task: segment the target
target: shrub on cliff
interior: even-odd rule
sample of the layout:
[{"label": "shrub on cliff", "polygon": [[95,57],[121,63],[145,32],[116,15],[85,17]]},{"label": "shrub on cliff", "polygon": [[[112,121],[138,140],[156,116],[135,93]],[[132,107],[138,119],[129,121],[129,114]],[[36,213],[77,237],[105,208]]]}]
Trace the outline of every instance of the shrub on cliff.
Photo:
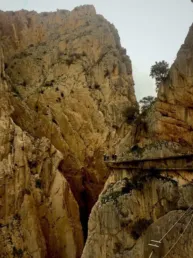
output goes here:
[{"label": "shrub on cliff", "polygon": [[142,98],[139,102],[140,109],[140,113],[143,113],[144,112],[151,107],[151,106],[155,101],[155,97],[151,96],[149,96]]},{"label": "shrub on cliff", "polygon": [[124,115],[127,119],[127,122],[130,123],[137,117],[139,113],[139,109],[138,106],[133,106],[126,108],[126,109],[124,113]]},{"label": "shrub on cliff", "polygon": [[155,64],[151,66],[150,75],[154,80],[155,78],[156,84],[156,91],[158,91],[158,89],[161,83],[167,78],[169,70],[169,65],[166,61],[162,60],[164,61],[156,62],[155,63]]}]

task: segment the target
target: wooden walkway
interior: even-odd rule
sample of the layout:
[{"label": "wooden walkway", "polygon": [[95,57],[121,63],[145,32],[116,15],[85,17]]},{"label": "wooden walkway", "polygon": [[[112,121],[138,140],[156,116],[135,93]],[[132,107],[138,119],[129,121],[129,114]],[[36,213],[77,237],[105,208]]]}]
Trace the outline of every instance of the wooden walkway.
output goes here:
[{"label": "wooden walkway", "polygon": [[139,159],[120,161],[107,161],[106,163],[108,167],[115,169],[119,169],[146,170],[154,170],[164,171],[168,170],[175,171],[193,171],[193,154],[188,154],[184,155],[172,156],[156,158]]},{"label": "wooden walkway", "polygon": [[[106,161],[107,166],[111,168],[115,173],[115,175],[119,176],[119,172],[123,170],[130,173],[134,172],[134,174],[138,173],[143,176],[145,174],[152,174],[155,170],[155,172],[159,171],[167,176],[170,174],[171,178],[175,179],[177,173],[180,177],[181,182],[186,183],[193,184],[192,175],[188,178],[184,177],[183,171],[193,172],[193,154],[187,154],[185,155],[180,155],[164,157],[156,158],[138,159],[119,161]],[[187,209],[177,221],[174,221],[174,223],[163,236],[159,239],[154,239],[153,232],[152,233],[152,239],[148,243],[147,250],[144,257],[151,258],[165,258],[169,257],[170,252],[174,249],[179,242],[182,237],[187,229],[191,224],[193,220],[193,212],[192,214],[193,204],[187,208]],[[177,225],[186,215],[191,217],[185,225],[182,232],[178,233],[177,231],[175,242],[168,247],[168,248],[163,255],[163,250],[164,240],[171,230],[175,230]],[[177,182],[179,179],[177,176]],[[173,174],[175,175],[173,178]]]}]

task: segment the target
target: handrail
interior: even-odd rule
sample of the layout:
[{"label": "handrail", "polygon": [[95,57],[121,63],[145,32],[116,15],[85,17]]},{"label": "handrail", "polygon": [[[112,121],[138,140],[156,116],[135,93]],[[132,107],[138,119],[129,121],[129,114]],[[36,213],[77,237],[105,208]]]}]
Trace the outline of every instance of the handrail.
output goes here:
[{"label": "handrail", "polygon": [[123,164],[128,163],[140,162],[149,161],[167,160],[174,159],[179,159],[193,157],[193,153],[189,154],[179,155],[173,156],[161,157],[153,158],[137,159],[133,159],[121,161],[105,161],[105,163]]}]

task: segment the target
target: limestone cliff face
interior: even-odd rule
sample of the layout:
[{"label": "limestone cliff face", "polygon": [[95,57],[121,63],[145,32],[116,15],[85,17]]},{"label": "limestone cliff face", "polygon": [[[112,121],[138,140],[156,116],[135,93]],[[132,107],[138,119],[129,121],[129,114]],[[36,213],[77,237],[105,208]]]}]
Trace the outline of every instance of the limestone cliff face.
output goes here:
[{"label": "limestone cliff face", "polygon": [[[93,209],[89,221],[89,233],[86,245],[83,253],[82,258],[100,257],[135,258],[149,258],[152,249],[148,245],[152,239],[159,240],[180,217],[189,206],[192,206],[193,185],[187,184],[186,180],[181,183],[181,176],[171,175],[170,173],[170,178],[163,175],[145,176],[140,175],[132,177],[130,173],[126,173],[123,171],[117,171],[116,176],[112,174],[109,178],[103,191],[97,203]],[[180,235],[191,218],[191,212],[185,216],[170,234],[169,233],[162,243],[162,248],[158,249],[153,257],[163,257],[175,242]],[[168,257],[174,258],[179,257],[192,257],[192,242],[190,239],[192,236],[192,223],[186,232],[176,248],[172,251]],[[193,177],[191,174],[188,179],[190,183]]]},{"label": "limestone cliff face", "polygon": [[10,104],[8,88],[6,80],[7,77],[4,70],[4,56],[1,48],[0,63],[1,70],[0,87],[0,257],[80,257],[83,246],[83,237],[79,214],[79,208],[70,189],[69,185],[59,169],[59,164],[63,157],[61,153],[52,145],[46,137],[36,139],[16,125],[10,116],[13,109]]},{"label": "limestone cliff face", "polygon": [[140,135],[137,140],[143,142],[143,145],[148,144],[151,136],[151,141],[154,141],[158,139],[163,140],[176,142],[182,145],[192,146],[193,142],[193,124],[192,120],[193,114],[193,49],[193,43],[192,39],[193,33],[193,26],[191,26],[187,37],[184,43],[181,47],[178,53],[175,61],[171,68],[168,76],[161,86],[158,93],[158,98],[155,104],[144,120],[147,126],[146,128],[146,132],[142,129],[143,133],[138,130],[138,134]]},{"label": "limestone cliff face", "polygon": [[[192,109],[193,105],[192,91],[193,81],[193,26],[192,26],[186,39],[179,52],[175,61],[170,70],[168,78],[163,83],[160,88],[157,100],[150,110],[136,119],[134,123],[133,130],[123,139],[119,148],[119,153],[124,155],[118,160],[135,159],[134,167],[138,165],[138,169],[117,170],[113,170],[101,194],[97,203],[92,210],[89,221],[89,230],[87,242],[83,252],[82,258],[100,257],[141,258],[159,258],[168,257],[172,258],[185,257],[191,258],[193,247],[191,239],[193,234],[192,227],[192,210],[188,213],[177,223],[178,219],[182,216],[187,209],[193,205],[192,200],[192,194],[193,186],[192,181],[193,177],[192,172],[185,171],[176,165],[174,158],[172,166],[166,164],[164,172],[158,172],[159,166],[159,162],[153,167],[144,175],[144,170],[138,161],[141,159],[147,159],[188,154],[192,153],[193,135],[192,125],[193,117]],[[156,240],[160,240],[164,235],[176,222],[175,227],[163,240],[159,248],[152,248],[148,245],[152,239]],[[131,147],[131,137],[134,139]],[[149,256],[154,249],[153,256]],[[185,165],[188,167],[188,161]],[[189,168],[192,168],[192,162]],[[191,156],[189,161],[192,161]]]},{"label": "limestone cliff face", "polygon": [[110,171],[102,162],[104,152],[112,153],[120,140],[130,131],[131,127],[127,120],[127,114],[128,108],[133,107],[137,110],[137,105],[134,93],[133,84],[131,62],[125,51],[121,46],[119,37],[115,28],[101,16],[97,15],[93,6],[82,6],[70,12],[63,10],[51,13],[40,13],[23,11],[15,12],[0,12],[0,28],[1,50],[0,67],[1,71],[0,88],[0,257],[80,257],[83,249],[83,233],[86,229],[88,213],[99,194]]},{"label": "limestone cliff face", "polygon": [[125,51],[121,46],[118,34],[113,25],[109,23],[101,16],[97,15],[93,6],[83,6],[70,12],[61,10],[50,14],[46,13],[38,14],[34,12],[21,11],[14,13],[1,13],[3,47],[5,55],[6,72],[9,77],[9,84],[14,93],[11,99],[14,108],[13,119],[19,126],[35,137],[45,136],[50,139],[51,143],[63,154],[64,158],[60,165],[61,170],[70,183],[77,200],[81,202],[81,194],[86,196],[91,207],[98,195],[108,173],[107,169],[101,161],[104,152],[112,153],[120,139],[126,135],[130,127],[126,121],[128,108],[136,105],[133,84],[131,62]]}]

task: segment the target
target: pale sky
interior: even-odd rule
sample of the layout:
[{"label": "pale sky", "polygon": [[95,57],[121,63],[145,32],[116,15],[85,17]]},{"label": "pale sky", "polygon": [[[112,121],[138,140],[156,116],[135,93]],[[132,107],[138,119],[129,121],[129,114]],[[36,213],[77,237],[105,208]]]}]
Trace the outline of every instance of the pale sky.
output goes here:
[{"label": "pale sky", "polygon": [[172,64],[181,45],[182,45],[190,27],[193,21],[193,3],[189,0],[68,0],[0,0],[0,10],[18,10],[23,9],[40,11],[53,11],[57,9],[61,9],[72,10],[74,7],[85,4],[93,4],[99,14],[101,14],[108,20],[115,25],[119,32],[121,39],[122,46],[127,49],[127,53],[132,60],[136,94],[138,99],[148,95],[155,95],[154,84],[153,80],[149,76],[151,65],[158,61],[165,60],[171,64]]}]

